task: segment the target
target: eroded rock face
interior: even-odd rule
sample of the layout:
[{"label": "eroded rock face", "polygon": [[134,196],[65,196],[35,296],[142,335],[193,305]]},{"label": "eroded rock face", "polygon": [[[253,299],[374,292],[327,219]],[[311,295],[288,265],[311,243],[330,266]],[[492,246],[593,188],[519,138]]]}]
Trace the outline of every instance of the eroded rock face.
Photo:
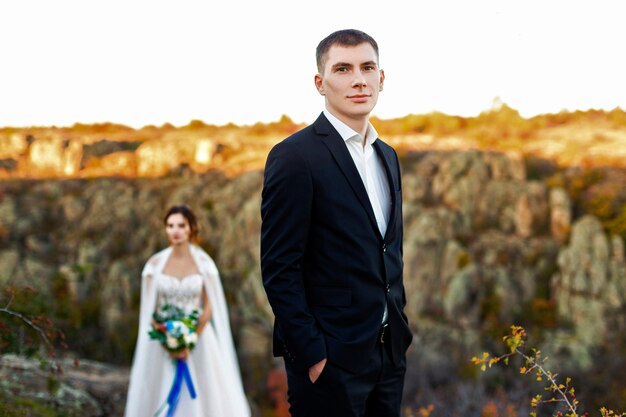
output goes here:
[{"label": "eroded rock face", "polygon": [[560,242],[565,242],[568,237],[570,232],[572,211],[570,198],[563,188],[554,188],[550,190],[549,202],[550,208],[550,225],[552,234],[555,239]]},{"label": "eroded rock face", "polygon": [[52,410],[63,410],[64,415],[80,417],[122,416],[124,411],[129,375],[129,368],[113,366],[86,360],[76,365],[70,359],[59,362],[64,373],[50,373],[41,367],[39,360],[26,359],[13,355],[1,355],[0,360],[0,380],[4,381],[0,387],[0,391],[7,398],[7,402],[11,403],[19,399],[33,401]]},{"label": "eroded rock face", "polygon": [[[600,223],[595,217],[586,216],[573,223],[570,242],[560,252],[558,258],[559,271],[553,276],[552,285],[558,313],[562,320],[571,324],[572,334],[579,345],[576,350],[577,358],[587,366],[590,366],[590,349],[602,344],[615,329],[609,327],[625,325],[621,313],[626,303],[626,263],[624,259],[624,245],[622,239],[618,237],[609,238],[604,232]],[[611,321],[607,320],[611,316]]]},{"label": "eroded rock face", "polygon": [[197,172],[204,172],[212,166],[218,144],[214,138],[192,135],[187,132],[170,132],[145,141],[135,141],[129,140],[113,141],[96,134],[73,134],[53,129],[43,129],[34,134],[16,133],[9,135],[0,135],[0,177],[27,178],[61,178],[84,177],[121,176],[133,177],[140,176],[152,177],[166,175],[183,164],[190,166]]},{"label": "eroded rock face", "polygon": [[489,294],[499,297],[507,310],[534,297],[535,278],[545,266],[536,260],[545,256],[549,259],[555,256],[554,243],[550,237],[548,227],[549,209],[547,188],[541,183],[524,181],[524,169],[522,163],[505,155],[474,152],[454,152],[450,153],[428,153],[404,169],[405,207],[405,280],[408,288],[410,317],[418,317],[429,311],[442,311],[450,321],[459,320],[471,327],[477,324],[477,312],[471,312],[480,307],[481,299]]}]

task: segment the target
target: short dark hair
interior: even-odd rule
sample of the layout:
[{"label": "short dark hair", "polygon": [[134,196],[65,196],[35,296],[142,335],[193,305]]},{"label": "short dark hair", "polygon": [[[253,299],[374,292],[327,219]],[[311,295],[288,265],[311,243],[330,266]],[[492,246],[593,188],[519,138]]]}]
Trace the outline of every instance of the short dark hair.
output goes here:
[{"label": "short dark hair", "polygon": [[167,225],[167,220],[171,215],[175,214],[179,214],[183,215],[188,222],[190,227],[190,241],[195,242],[198,236],[199,229],[196,217],[195,215],[189,206],[182,204],[184,205],[176,205],[172,206],[168,209],[167,213],[164,218],[164,224]]},{"label": "short dark hair", "polygon": [[316,49],[316,58],[318,70],[321,74],[325,63],[325,56],[331,47],[335,45],[350,47],[357,46],[363,43],[369,43],[373,48],[378,59],[379,53],[377,42],[369,35],[364,32],[354,29],[345,29],[343,30],[335,31],[322,40],[318,45]]}]

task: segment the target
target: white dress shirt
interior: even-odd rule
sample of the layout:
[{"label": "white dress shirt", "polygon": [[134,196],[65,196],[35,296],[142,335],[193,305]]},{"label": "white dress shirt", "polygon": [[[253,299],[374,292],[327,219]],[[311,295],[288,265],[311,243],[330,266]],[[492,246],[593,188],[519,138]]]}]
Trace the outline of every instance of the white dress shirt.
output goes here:
[{"label": "white dress shirt", "polygon": [[[389,183],[385,171],[383,164],[372,145],[378,139],[378,134],[373,126],[369,122],[366,133],[364,146],[362,137],[351,128],[334,116],[328,110],[324,110],[324,114],[343,139],[358,171],[369,198],[376,220],[380,234],[384,237],[387,229],[391,207],[391,200]],[[385,308],[382,322],[384,323],[387,318],[387,307],[385,304]]]},{"label": "white dress shirt", "polygon": [[372,145],[377,139],[378,135],[373,126],[369,122],[365,140],[365,145],[363,147],[363,140],[361,136],[351,128],[327,111],[328,110],[324,110],[324,114],[343,139],[358,171],[369,198],[381,236],[385,236],[391,208],[390,188],[383,164]]}]

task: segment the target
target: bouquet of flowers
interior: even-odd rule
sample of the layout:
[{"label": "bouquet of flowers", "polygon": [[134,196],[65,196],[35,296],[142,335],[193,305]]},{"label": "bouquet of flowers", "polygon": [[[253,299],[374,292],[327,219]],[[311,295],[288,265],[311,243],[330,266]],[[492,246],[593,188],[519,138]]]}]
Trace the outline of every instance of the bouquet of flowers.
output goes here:
[{"label": "bouquet of flowers", "polygon": [[157,340],[169,351],[176,352],[186,348],[193,349],[198,340],[198,336],[196,332],[199,317],[199,313],[196,309],[189,314],[185,314],[182,308],[170,304],[166,304],[153,314],[153,328],[149,333],[150,338]]},{"label": "bouquet of flowers", "polygon": [[[194,348],[198,340],[198,335],[196,331],[199,319],[199,313],[196,309],[187,315],[182,308],[169,304],[165,304],[162,308],[156,311],[153,315],[153,328],[149,333],[150,338],[159,341],[169,352],[177,352],[187,348],[190,350]],[[158,417],[168,405],[167,417],[174,417],[181,391],[184,385],[186,385],[192,399],[196,399],[196,391],[186,361],[182,359],[174,360],[175,374],[170,391],[166,400],[159,408],[153,416]]]}]

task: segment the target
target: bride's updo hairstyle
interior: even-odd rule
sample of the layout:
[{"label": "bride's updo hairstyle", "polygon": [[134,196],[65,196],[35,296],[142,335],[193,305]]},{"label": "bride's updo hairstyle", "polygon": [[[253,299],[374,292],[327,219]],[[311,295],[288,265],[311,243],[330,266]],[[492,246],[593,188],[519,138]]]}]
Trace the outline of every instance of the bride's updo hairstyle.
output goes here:
[{"label": "bride's updo hairstyle", "polygon": [[195,214],[193,212],[189,206],[185,205],[175,205],[170,207],[166,214],[164,218],[164,224],[167,225],[167,219],[173,214],[180,214],[184,216],[187,221],[190,227],[190,241],[195,243],[197,240],[199,229]]}]

